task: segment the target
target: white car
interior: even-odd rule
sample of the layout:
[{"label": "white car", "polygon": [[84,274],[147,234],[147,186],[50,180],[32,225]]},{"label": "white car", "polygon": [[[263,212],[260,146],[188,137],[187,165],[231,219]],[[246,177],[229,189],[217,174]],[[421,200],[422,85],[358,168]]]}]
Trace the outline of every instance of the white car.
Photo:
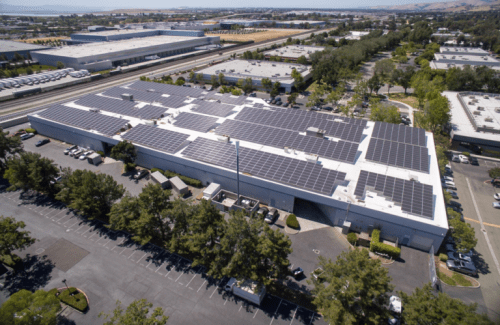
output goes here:
[{"label": "white car", "polygon": [[400,314],[401,314],[402,310],[402,303],[401,299],[397,296],[391,296],[390,299],[389,310],[395,313]]},{"label": "white car", "polygon": [[492,204],[494,208],[500,209],[500,202],[493,202]]},{"label": "white car", "polygon": [[459,159],[461,163],[468,164],[469,164],[469,158],[467,156],[463,155],[459,155]]},{"label": "white car", "polygon": [[442,181],[449,181],[454,182],[454,178],[449,176],[443,176],[442,179]]},{"label": "white car", "polygon": [[500,193],[496,193],[495,192],[494,197],[496,200],[500,200]]},{"label": "white car", "polygon": [[442,179],[442,183],[447,184],[445,185],[456,187],[456,185],[453,181],[443,180]]},{"label": "white car", "polygon": [[452,161],[455,162],[460,162],[460,159],[458,155],[453,155],[452,157]]},{"label": "white car", "polygon": [[93,153],[93,152],[94,151],[90,150],[85,152],[79,156],[79,160],[85,160],[89,155]]}]

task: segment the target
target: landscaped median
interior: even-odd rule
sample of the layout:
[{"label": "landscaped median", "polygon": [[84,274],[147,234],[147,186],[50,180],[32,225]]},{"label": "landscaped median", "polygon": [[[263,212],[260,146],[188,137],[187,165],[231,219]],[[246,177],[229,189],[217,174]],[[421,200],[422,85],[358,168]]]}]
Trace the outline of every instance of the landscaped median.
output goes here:
[{"label": "landscaped median", "polygon": [[447,285],[454,286],[475,288],[479,288],[480,284],[477,280],[473,278],[453,271],[447,268],[446,264],[447,256],[443,254],[438,255],[440,256],[435,256],[435,260],[436,268],[437,275],[440,280]]},{"label": "landscaped median", "polygon": [[59,289],[55,288],[50,291],[49,292],[54,294],[61,302],[75,309],[80,312],[85,313],[88,308],[88,299],[86,295],[79,289],[72,287],[68,288],[63,288]]},{"label": "landscaped median", "polygon": [[398,247],[396,247],[380,242],[380,230],[376,229],[375,228],[372,232],[371,237],[370,250],[373,252],[378,253],[385,254],[389,256],[394,259],[400,258],[399,257],[401,253],[401,249]]}]

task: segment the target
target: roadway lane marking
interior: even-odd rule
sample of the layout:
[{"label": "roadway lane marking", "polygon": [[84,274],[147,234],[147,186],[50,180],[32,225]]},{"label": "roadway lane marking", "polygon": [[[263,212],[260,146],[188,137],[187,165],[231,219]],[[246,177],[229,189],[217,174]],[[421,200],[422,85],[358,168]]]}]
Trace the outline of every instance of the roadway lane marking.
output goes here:
[{"label": "roadway lane marking", "polygon": [[[493,224],[484,222],[483,221],[483,225],[489,226],[497,228],[500,228],[500,225]],[[473,219],[465,217],[464,218],[465,220],[470,221],[477,223],[480,223],[480,221]]]},{"label": "roadway lane marking", "polygon": [[468,178],[466,178],[466,179],[471,196],[481,227],[482,233],[484,234],[488,247],[493,258],[495,264],[500,275],[500,265],[495,254],[492,246],[482,220],[473,192],[471,188],[470,183]]},{"label": "roadway lane marking", "polygon": [[280,306],[283,301],[282,299],[281,299],[279,304],[276,310],[270,323],[270,325],[272,325],[272,323],[275,318],[276,314],[279,309]]}]

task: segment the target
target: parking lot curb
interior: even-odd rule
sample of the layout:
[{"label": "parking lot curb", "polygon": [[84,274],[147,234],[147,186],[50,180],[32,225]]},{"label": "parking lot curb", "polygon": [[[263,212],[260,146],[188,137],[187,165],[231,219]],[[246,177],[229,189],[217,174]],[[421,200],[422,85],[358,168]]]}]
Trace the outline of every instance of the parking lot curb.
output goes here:
[{"label": "parking lot curb", "polygon": [[288,234],[295,235],[293,234],[297,234],[301,231],[293,229],[285,225],[285,232]]}]

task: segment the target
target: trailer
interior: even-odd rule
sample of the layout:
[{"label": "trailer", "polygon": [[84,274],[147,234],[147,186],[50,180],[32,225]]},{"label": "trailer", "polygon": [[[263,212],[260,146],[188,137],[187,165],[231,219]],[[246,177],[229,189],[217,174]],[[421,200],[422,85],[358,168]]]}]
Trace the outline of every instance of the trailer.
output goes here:
[{"label": "trailer", "polygon": [[203,192],[203,196],[202,198],[206,200],[210,200],[219,192],[221,187],[220,184],[215,183],[211,183]]},{"label": "trailer", "polygon": [[232,277],[228,282],[225,287],[225,291],[230,292],[239,297],[258,305],[260,305],[266,293],[265,287],[261,285],[259,292],[256,292],[258,286],[257,282],[250,280],[245,280],[239,281]]}]

